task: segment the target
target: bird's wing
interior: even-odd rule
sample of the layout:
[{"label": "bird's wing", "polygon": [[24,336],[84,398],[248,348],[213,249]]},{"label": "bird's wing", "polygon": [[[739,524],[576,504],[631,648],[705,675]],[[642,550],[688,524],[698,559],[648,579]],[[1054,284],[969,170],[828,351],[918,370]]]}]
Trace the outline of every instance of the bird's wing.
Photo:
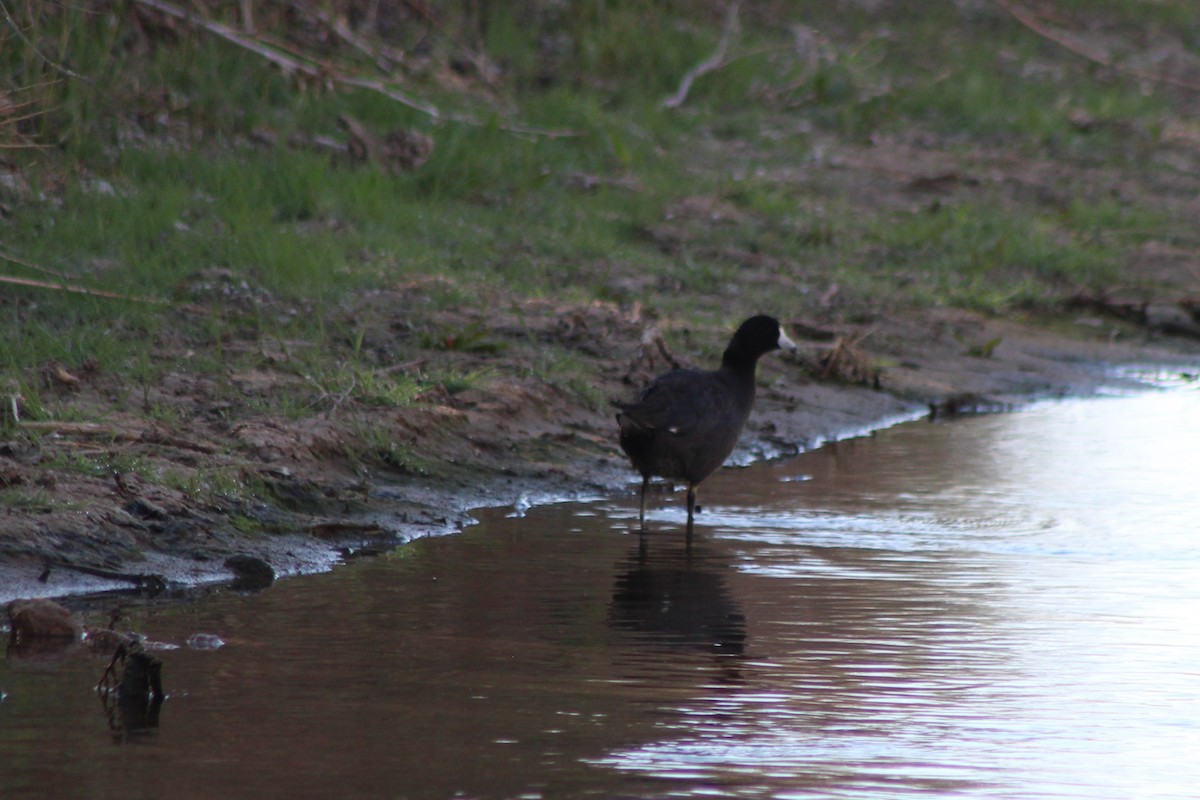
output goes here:
[{"label": "bird's wing", "polygon": [[660,376],[644,389],[634,402],[620,406],[622,427],[629,425],[636,428],[664,431],[679,435],[687,435],[708,426],[728,413],[728,398],[711,379],[711,375],[697,370],[674,370]]}]

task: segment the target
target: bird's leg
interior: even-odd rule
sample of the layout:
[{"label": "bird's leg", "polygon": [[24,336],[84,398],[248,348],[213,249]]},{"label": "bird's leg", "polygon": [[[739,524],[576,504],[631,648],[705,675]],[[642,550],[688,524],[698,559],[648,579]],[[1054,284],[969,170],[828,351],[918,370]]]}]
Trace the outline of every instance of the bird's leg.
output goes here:
[{"label": "bird's leg", "polygon": [[640,529],[644,532],[645,528],[645,510],[647,489],[650,481],[650,476],[644,474],[641,488],[639,520]]},{"label": "bird's leg", "polygon": [[686,536],[689,547],[692,540],[694,520],[694,515],[696,504],[696,488],[694,484],[689,483],[687,491],[687,517]]}]

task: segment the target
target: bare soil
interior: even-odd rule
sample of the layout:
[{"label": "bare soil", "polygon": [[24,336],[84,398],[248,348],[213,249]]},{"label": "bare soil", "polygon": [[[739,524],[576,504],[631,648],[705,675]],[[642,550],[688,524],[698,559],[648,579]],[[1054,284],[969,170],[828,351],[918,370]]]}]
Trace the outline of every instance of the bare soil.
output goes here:
[{"label": "bare soil", "polygon": [[[104,422],[38,424],[38,434],[0,443],[0,488],[29,498],[0,512],[0,598],[60,594],[135,583],[134,575],[159,575],[171,586],[230,580],[229,556],[257,555],[282,575],[324,569],[351,553],[382,550],[409,539],[462,528],[475,507],[528,505],[555,498],[632,492],[637,481],[616,444],[616,425],[604,399],[628,398],[652,376],[678,363],[704,366],[730,334],[651,318],[636,304],[565,305],[513,298],[484,309],[435,313],[437,329],[485,329],[489,346],[464,352],[449,345],[429,349],[420,363],[384,365],[381,369],[480,369],[485,377],[457,393],[437,389],[402,407],[364,404],[349,397],[324,397],[320,411],[292,416],[264,412],[274,397],[303,390],[305,381],[283,353],[263,354],[260,367],[215,378],[182,370],[166,373],[151,390],[131,393],[118,378],[82,365],[47,365],[45,383],[64,405]],[[802,350],[796,355],[771,354],[760,363],[758,403],[732,463],[785,456],[907,419],[1008,410],[1035,399],[1091,395],[1103,389],[1138,386],[1158,369],[1186,375],[1200,363],[1200,343],[1084,310],[1032,325],[947,309],[917,316],[878,318],[862,326],[821,319],[785,319]],[[365,298],[353,313],[376,317],[381,336],[405,336],[432,283],[417,283]],[[586,393],[535,376],[528,366],[549,347],[569,351],[594,384]],[[78,569],[126,574],[126,580],[98,577]],[[386,354],[389,341],[369,343]]]},{"label": "bare soil", "polygon": [[[444,277],[396,285],[345,301],[346,330],[368,331],[360,343],[364,380],[435,374],[476,376],[462,386],[433,388],[408,402],[369,401],[355,384],[323,385],[310,375],[309,342],[267,341],[251,332],[216,343],[164,336],[152,343],[154,365],[172,365],[138,386],[91,363],[43,365],[42,392],[52,420],[8,424],[0,453],[0,600],[135,584],[142,574],[185,585],[232,579],[231,556],[257,556],[282,575],[327,568],[350,553],[380,551],[415,537],[454,531],[469,523],[471,509],[488,506],[524,507],[555,498],[632,492],[638,481],[618,448],[610,400],[629,398],[653,376],[676,365],[713,366],[731,331],[655,313],[638,300],[689,290],[641,273],[636,264],[579,265],[604,271],[619,302],[563,303],[495,293],[484,308],[446,308]],[[639,234],[668,252],[680,248],[739,266],[739,280],[766,287],[792,314],[783,319],[802,351],[762,359],[758,404],[732,462],[781,457],[919,416],[1006,411],[1033,400],[1080,396],[1139,385],[1157,370],[1194,375],[1200,365],[1200,273],[1192,235],[1140,244],[1126,270],[1137,288],[1060,303],[1048,297],[1037,319],[996,318],[960,310],[904,311],[904,299],[858,297],[784,257],[734,247],[721,232],[754,223],[753,213],[720,197],[684,197]],[[914,131],[908,138],[857,144],[814,141],[809,162],[769,165],[769,176],[804,197],[829,197],[856,208],[927,213],[982,191],[1014,207],[1029,204],[1061,208],[1081,194],[1110,195],[1182,220],[1196,217],[1199,153],[1191,137],[1167,137],[1155,154],[1169,169],[1080,165],[1014,155],[1011,150],[961,149]],[[197,273],[188,298],[272,313],[269,295],[210,270]],[[752,171],[764,156],[748,143],[704,137],[690,150],[698,170]],[[194,368],[193,354],[217,345],[244,367]],[[539,366],[550,356],[570,358],[569,375]]]}]

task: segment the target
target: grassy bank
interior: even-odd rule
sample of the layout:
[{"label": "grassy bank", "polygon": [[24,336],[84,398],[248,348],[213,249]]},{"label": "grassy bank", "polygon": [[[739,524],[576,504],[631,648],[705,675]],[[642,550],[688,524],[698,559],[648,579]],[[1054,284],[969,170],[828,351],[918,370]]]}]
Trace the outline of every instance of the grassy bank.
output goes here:
[{"label": "grassy bank", "polygon": [[[1200,21],[1191,0],[1060,2],[1034,10],[1014,3],[789,2],[746,4],[735,14],[712,2],[558,4],[380,3],[282,4],[209,4],[187,21],[141,1],[67,6],[29,0],[14,5],[0,38],[0,274],[26,282],[0,284],[0,380],[6,436],[41,436],[16,422],[95,422],[123,412],[186,430],[195,411],[163,389],[167,380],[201,381],[228,424],[263,413],[304,420],[361,408],[406,408],[435,403],[505,376],[535,376],[597,410],[606,401],[572,343],[539,336],[528,301],[583,306],[595,300],[659,319],[673,344],[694,327],[722,329],[756,310],[837,324],[957,306],[996,315],[1055,315],[1077,294],[1155,300],[1196,291],[1196,198],[1200,184]],[[399,128],[430,137],[428,160],[405,168],[370,155],[356,159],[347,117],[380,139]],[[365,429],[341,454],[411,467],[419,457]],[[267,392],[245,391],[246,372],[286,372]],[[524,350],[490,330],[499,317],[528,332]],[[91,375],[104,375],[104,389],[83,403],[73,387]],[[420,302],[388,305],[406,287],[419,287]],[[680,82],[716,52],[712,71],[697,71],[685,95]],[[213,493],[239,491],[232,479],[207,487]]]}]

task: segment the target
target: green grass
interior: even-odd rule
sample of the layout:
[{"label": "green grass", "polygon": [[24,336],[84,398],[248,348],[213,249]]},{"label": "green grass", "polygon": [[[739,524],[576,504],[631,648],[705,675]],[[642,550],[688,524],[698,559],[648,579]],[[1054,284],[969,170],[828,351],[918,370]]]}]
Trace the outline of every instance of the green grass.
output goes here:
[{"label": "green grass", "polygon": [[68,510],[77,506],[72,503],[66,502],[53,497],[50,492],[43,489],[4,488],[0,490],[0,508],[4,508],[12,512],[23,513],[46,513],[56,510]]},{"label": "green grass", "polygon": [[110,478],[115,472],[124,473],[133,473],[146,477],[153,477],[152,468],[145,460],[136,456],[105,454],[83,454],[73,453],[61,455],[44,461],[39,466],[52,470],[69,471],[97,478]]},{"label": "green grass", "polygon": [[266,491],[260,480],[235,469],[226,468],[186,471],[168,468],[153,476],[166,487],[179,491],[192,498],[207,503],[211,503],[223,498],[233,498],[251,496],[265,496]]},{"label": "green grass", "polygon": [[[484,303],[490,294],[572,300],[634,298],[665,311],[724,321],[758,309],[789,313],[836,281],[849,297],[886,297],[892,309],[952,303],[999,314],[1112,280],[1123,250],[1181,228],[1179,217],[1140,200],[1119,201],[1084,186],[1062,205],[1014,205],[988,189],[932,207],[900,208],[862,198],[844,187],[776,177],[783,168],[800,175],[830,142],[864,146],[877,137],[939,136],[950,153],[1001,149],[1024,157],[1119,169],[1142,164],[1178,99],[1166,90],[1099,67],[1030,31],[997,7],[886,7],[870,15],[841,4],[769,4],[744,10],[735,61],[697,80],[683,109],[667,112],[658,104],[720,39],[721,7],[700,2],[635,3],[631,1],[538,7],[490,6],[483,27],[455,3],[443,4],[444,26],[465,28],[433,44],[434,61],[464,41],[477,41],[505,72],[496,87],[461,93],[421,79],[406,89],[486,124],[438,123],[369,91],[296,86],[250,53],[199,33],[142,42],[117,7],[93,20],[78,6],[49,11],[40,44],[94,81],[64,80],[8,33],[0,42],[9,90],[46,111],[24,127],[26,137],[55,146],[43,154],[14,150],[33,188],[0,216],[3,251],[61,274],[67,282],[129,296],[202,306],[212,313],[192,315],[151,303],[5,286],[0,368],[36,399],[30,372],[51,359],[74,365],[89,357],[143,385],[172,365],[154,363],[147,346],[186,342],[199,352],[190,364],[218,371],[229,362],[212,351],[228,339],[309,341],[318,395],[401,406],[421,392],[424,380],[384,379],[347,349],[346,312],[361,294],[434,274],[450,280],[431,292],[435,310]],[[400,124],[424,130],[437,140],[431,161],[415,173],[392,176],[370,165],[345,165],[311,149],[252,144],[252,133],[341,135],[335,120],[346,112],[381,131]],[[1186,0],[1063,2],[1064,12],[1126,35],[1130,47],[1164,27],[1195,49],[1200,25]],[[693,194],[717,197],[744,214],[736,225],[685,221],[667,246],[661,228],[667,209]],[[580,136],[552,139],[511,134],[497,110],[512,106],[525,124],[576,130]],[[204,288],[198,274],[226,269],[247,287]],[[451,390],[487,376],[465,372],[426,378]],[[536,368],[586,393],[581,375],[551,366]],[[789,24],[809,26],[808,49],[797,56]],[[580,189],[581,176],[637,181]],[[4,274],[58,281],[5,262]],[[487,334],[466,332],[462,341],[487,349]],[[434,349],[449,334],[434,330],[423,345]],[[632,296],[621,282],[650,276]],[[296,415],[312,406],[293,397]]]},{"label": "green grass", "polygon": [[1044,304],[1063,293],[1097,280],[1110,280],[1117,274],[1116,263],[1105,249],[1078,240],[1051,218],[1002,207],[963,205],[931,211],[923,210],[880,226],[873,235],[882,248],[885,272],[909,273],[919,295],[931,303],[948,301],[953,304],[993,311],[1033,304]]}]

